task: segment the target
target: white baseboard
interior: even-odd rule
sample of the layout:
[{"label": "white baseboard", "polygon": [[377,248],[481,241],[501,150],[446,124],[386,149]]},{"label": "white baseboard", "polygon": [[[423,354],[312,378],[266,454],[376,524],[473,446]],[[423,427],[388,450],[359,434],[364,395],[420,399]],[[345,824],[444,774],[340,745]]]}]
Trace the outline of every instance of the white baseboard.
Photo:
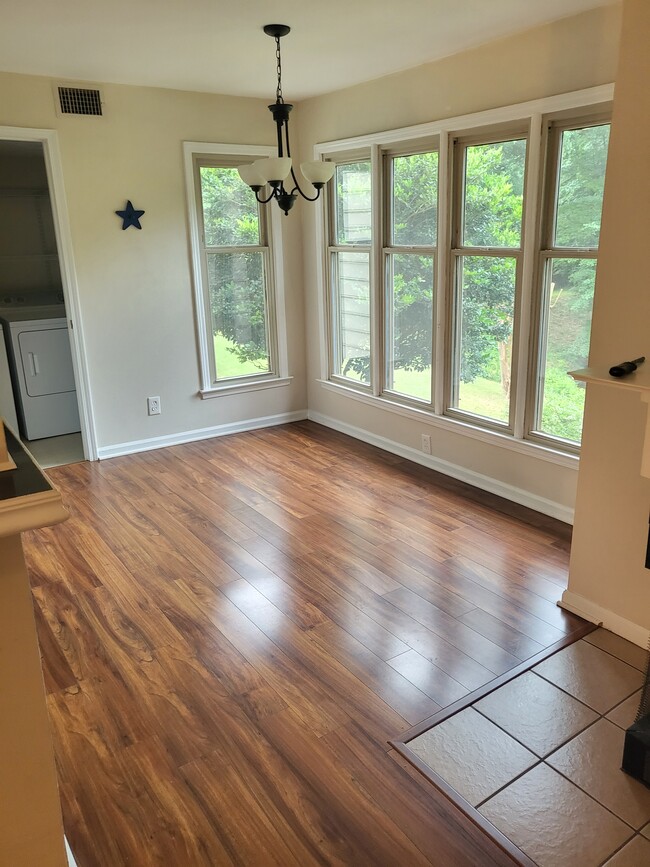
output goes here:
[{"label": "white baseboard", "polygon": [[97,453],[99,460],[120,456],[203,440],[235,433],[259,429],[307,419],[307,410],[298,411],[257,418],[200,429],[145,439],[98,447]]},{"label": "white baseboard", "polygon": [[573,509],[503,482],[433,456],[425,454],[413,448],[377,435],[316,412],[308,411],[309,419],[394,454],[469,484],[555,518],[569,524],[573,524]]},{"label": "white baseboard", "polygon": [[649,630],[622,617],[607,609],[600,606],[586,598],[567,590],[563,592],[559,606],[591,622],[599,625],[643,648],[647,648],[650,637]]}]

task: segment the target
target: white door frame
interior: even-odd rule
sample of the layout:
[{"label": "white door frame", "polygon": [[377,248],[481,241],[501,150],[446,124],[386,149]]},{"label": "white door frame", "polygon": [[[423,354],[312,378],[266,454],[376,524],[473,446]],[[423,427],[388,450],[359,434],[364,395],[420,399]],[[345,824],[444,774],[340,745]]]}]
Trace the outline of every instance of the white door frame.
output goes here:
[{"label": "white door frame", "polygon": [[79,409],[81,433],[85,459],[97,461],[97,442],[87,365],[77,278],[75,269],[72,242],[57,132],[53,130],[0,126],[0,140],[40,142],[43,146],[59,261],[66,312],[68,321],[73,365]]}]

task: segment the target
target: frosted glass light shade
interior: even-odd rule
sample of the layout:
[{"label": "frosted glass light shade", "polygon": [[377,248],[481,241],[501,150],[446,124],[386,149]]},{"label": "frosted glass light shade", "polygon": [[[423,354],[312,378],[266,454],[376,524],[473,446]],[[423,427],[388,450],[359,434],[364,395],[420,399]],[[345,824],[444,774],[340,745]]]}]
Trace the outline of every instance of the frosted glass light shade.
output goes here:
[{"label": "frosted glass light shade", "polygon": [[238,167],[238,172],[243,182],[249,186],[264,186],[266,182],[265,179],[255,167],[254,164],[247,164]]},{"label": "frosted glass light shade", "polygon": [[280,157],[257,160],[252,165],[260,175],[264,178],[264,182],[278,181],[282,181],[289,175],[291,168],[291,158],[286,157],[278,158]]},{"label": "frosted glass light shade", "polygon": [[313,184],[317,183],[324,184],[328,182],[333,176],[335,168],[335,164],[317,160],[302,163],[300,167],[303,175],[307,180]]}]

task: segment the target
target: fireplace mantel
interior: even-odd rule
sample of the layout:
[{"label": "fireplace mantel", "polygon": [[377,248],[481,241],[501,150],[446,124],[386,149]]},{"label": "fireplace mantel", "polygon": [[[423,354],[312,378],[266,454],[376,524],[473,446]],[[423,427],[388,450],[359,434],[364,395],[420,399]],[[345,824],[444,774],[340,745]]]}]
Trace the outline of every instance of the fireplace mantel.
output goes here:
[{"label": "fireplace mantel", "polygon": [[577,381],[600,386],[612,387],[637,393],[646,405],[647,413],[640,473],[644,478],[650,478],[650,364],[642,364],[632,373],[622,377],[615,377],[610,375],[607,368],[590,367],[568,372],[570,376]]}]

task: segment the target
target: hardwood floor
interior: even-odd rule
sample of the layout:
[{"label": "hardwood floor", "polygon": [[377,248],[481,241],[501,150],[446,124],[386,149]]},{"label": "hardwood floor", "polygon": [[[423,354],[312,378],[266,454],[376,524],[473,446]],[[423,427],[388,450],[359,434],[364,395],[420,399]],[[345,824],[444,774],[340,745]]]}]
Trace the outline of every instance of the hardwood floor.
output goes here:
[{"label": "hardwood floor", "polygon": [[481,865],[512,865],[512,861],[388,747],[387,741],[577,628],[582,622],[554,605],[566,583],[569,537],[565,526],[309,422],[300,423],[90,464],[74,464],[49,471],[72,514],[65,524],[25,535],[67,834],[79,867],[245,865]]}]

